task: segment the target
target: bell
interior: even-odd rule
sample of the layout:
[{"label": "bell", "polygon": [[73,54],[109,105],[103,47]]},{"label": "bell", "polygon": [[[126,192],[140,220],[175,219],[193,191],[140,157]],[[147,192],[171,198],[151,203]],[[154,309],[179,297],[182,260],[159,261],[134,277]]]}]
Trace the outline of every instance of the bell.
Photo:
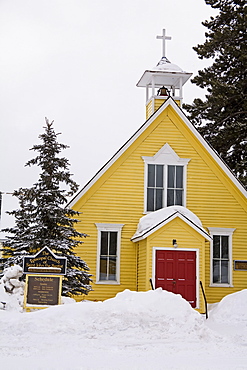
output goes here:
[{"label": "bell", "polygon": [[168,91],[167,90],[164,86],[162,87],[158,90],[158,91],[157,95],[160,96],[168,96]]}]

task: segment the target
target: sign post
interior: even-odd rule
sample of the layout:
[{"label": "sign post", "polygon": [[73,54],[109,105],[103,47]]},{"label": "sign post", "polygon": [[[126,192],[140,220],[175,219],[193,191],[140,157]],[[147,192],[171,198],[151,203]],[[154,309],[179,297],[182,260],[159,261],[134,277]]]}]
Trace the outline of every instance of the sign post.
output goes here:
[{"label": "sign post", "polygon": [[30,311],[32,309],[41,309],[46,308],[52,305],[56,305],[61,304],[62,278],[66,273],[67,258],[55,255],[48,247],[45,247],[35,255],[24,257],[23,266],[23,271],[26,275],[26,281],[24,297],[24,307],[26,311]]}]

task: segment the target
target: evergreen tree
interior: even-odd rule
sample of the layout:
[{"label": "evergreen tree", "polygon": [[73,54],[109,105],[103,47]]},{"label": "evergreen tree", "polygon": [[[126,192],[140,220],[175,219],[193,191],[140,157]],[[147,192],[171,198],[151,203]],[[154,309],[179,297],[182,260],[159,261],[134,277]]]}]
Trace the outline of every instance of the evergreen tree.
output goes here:
[{"label": "evergreen tree", "polygon": [[40,169],[40,173],[38,181],[30,188],[21,188],[12,194],[19,200],[20,208],[7,213],[15,217],[15,227],[3,230],[11,234],[7,239],[2,250],[3,254],[1,261],[2,267],[5,268],[13,264],[17,264],[21,265],[23,262],[23,256],[35,254],[47,245],[56,255],[67,257],[67,272],[63,282],[63,286],[62,291],[64,295],[71,295],[86,294],[91,290],[89,269],[87,265],[80,257],[75,254],[75,248],[82,242],[81,239],[87,235],[75,230],[74,225],[79,221],[75,218],[79,213],[69,208],[63,207],[66,202],[66,197],[72,195],[78,189],[78,185],[71,178],[70,172],[68,171],[69,163],[67,159],[63,157],[59,157],[59,153],[69,146],[57,142],[57,135],[53,128],[53,122],[50,123],[46,118],[45,132],[39,136],[42,142],[40,145],[35,145],[30,149],[39,152],[36,157],[27,162],[26,166],[37,165]]},{"label": "evergreen tree", "polygon": [[246,80],[247,68],[246,62],[247,58],[246,27],[246,21],[247,9],[245,0],[205,0],[206,4],[211,5],[211,7],[219,10],[218,15],[202,23],[209,31],[205,33],[206,39],[204,44],[192,48],[197,52],[199,59],[210,58],[214,61],[211,66],[199,71],[197,76],[191,82],[202,88],[207,90],[206,98],[204,101],[200,99],[195,99],[192,104],[183,106],[188,112],[191,120],[206,140],[212,145],[242,183],[246,186],[247,182],[246,170],[247,166],[247,127],[246,123],[247,103],[247,84]]}]

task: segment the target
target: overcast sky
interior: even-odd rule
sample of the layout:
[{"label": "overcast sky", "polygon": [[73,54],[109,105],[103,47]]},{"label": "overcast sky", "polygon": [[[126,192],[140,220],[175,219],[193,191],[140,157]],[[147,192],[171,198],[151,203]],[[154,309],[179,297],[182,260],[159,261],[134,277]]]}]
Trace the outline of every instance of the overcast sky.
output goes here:
[{"label": "overcast sky", "polygon": [[[34,156],[35,152],[29,150],[33,145],[39,143],[38,135],[43,133],[44,117],[55,121],[55,131],[60,132],[59,141],[71,147],[62,153],[71,163],[70,169],[81,188],[129,138],[141,125],[145,120],[145,89],[137,88],[136,84],[145,70],[154,67],[161,58],[162,48],[161,41],[156,39],[156,35],[161,35],[163,27],[172,40],[167,42],[166,55],[170,61],[178,65],[184,70],[195,73],[206,66],[206,62],[199,60],[192,47],[204,42],[206,29],[200,23],[216,13],[207,5],[203,0],[25,0],[0,0],[0,116],[1,134],[0,157],[0,191],[7,193],[22,187],[30,187],[37,179],[38,171],[24,166],[26,162]],[[11,195],[3,194],[2,215],[1,227],[12,226],[13,220],[4,211],[18,207]],[[190,103],[197,96],[203,97],[203,92],[188,81],[184,88],[184,102]]]}]

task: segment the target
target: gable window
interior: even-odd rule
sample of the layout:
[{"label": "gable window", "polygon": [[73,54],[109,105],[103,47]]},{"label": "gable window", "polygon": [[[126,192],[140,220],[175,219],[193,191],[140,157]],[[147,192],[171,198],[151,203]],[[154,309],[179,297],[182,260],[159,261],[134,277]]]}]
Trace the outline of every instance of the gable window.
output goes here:
[{"label": "gable window", "polygon": [[232,252],[232,234],[235,229],[221,228],[209,228],[210,234],[212,235],[211,250],[211,285],[216,286],[231,286],[232,282],[232,260],[231,256]]},{"label": "gable window", "polygon": [[101,283],[110,284],[119,283],[120,252],[121,230],[123,226],[122,224],[105,224],[97,223],[96,226],[98,229],[98,242],[97,265],[97,283]]},{"label": "gable window", "polygon": [[149,211],[153,211],[158,209],[163,208],[163,193],[164,189],[163,184],[163,165],[158,165],[150,164],[148,165],[148,169],[147,200],[147,210]]},{"label": "gable window", "polygon": [[168,171],[167,192],[167,206],[178,205],[184,205],[183,198],[183,190],[184,186],[183,184],[184,180],[183,175],[184,170],[183,166],[174,166],[168,165]]},{"label": "gable window", "polygon": [[142,157],[145,163],[145,212],[151,212],[168,206],[177,205],[186,206],[186,200],[185,196],[186,192],[186,172],[189,159],[183,158],[179,158],[177,155],[169,145],[170,144],[165,144],[154,157]]}]

